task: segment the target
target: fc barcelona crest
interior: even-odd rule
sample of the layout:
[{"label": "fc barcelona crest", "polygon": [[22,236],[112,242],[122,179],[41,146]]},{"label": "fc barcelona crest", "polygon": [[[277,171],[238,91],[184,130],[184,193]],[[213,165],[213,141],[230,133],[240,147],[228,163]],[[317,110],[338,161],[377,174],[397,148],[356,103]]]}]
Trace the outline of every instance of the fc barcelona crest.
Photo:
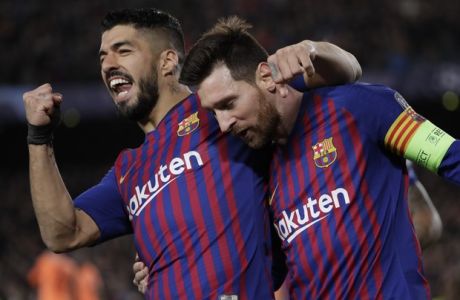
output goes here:
[{"label": "fc barcelona crest", "polygon": [[184,136],[192,132],[198,128],[199,126],[200,121],[198,117],[198,112],[196,112],[191,115],[180,122],[178,125],[177,135],[180,136]]},{"label": "fc barcelona crest", "polygon": [[319,142],[313,146],[312,147],[314,155],[313,156],[314,161],[316,166],[321,168],[325,168],[331,165],[336,159],[337,155],[337,151],[334,145],[333,144],[332,137],[323,140],[323,141]]}]

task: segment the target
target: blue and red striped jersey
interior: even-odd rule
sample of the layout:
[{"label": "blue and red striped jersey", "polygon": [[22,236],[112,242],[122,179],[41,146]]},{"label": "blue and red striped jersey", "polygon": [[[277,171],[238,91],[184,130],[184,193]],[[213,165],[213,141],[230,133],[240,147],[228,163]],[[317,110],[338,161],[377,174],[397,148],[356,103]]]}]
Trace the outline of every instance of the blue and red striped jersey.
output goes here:
[{"label": "blue and red striped jersey", "polygon": [[141,259],[149,268],[149,282],[146,297],[150,299],[217,299],[225,295],[236,295],[240,299],[273,299],[273,294],[270,273],[270,246],[266,203],[265,199],[267,170],[263,170],[267,160],[264,152],[252,151],[237,138],[221,133],[215,118],[200,107],[199,101],[195,95],[191,95],[172,109],[158,125],[156,129],[146,135],[144,143],[140,147],[123,151],[117,159],[113,169],[99,185],[116,187],[119,200],[101,200],[94,196],[84,194],[76,200],[77,206],[83,209],[96,221],[101,231],[101,241],[133,230],[136,247]]},{"label": "blue and red striped jersey", "polygon": [[423,274],[420,247],[415,235],[407,203],[408,178],[404,159],[391,151],[385,143],[385,137],[392,124],[405,109],[399,94],[387,87],[364,84],[352,84],[313,90],[304,95],[295,126],[286,145],[277,146],[272,162],[270,185],[273,195],[271,206],[274,216],[274,222],[286,254],[291,299],[430,299],[430,291],[428,283]]}]

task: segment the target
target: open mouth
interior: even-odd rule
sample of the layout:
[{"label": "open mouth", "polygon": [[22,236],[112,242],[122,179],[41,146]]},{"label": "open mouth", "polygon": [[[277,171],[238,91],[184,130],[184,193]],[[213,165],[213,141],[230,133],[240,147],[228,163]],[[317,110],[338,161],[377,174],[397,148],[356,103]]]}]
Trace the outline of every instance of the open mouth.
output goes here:
[{"label": "open mouth", "polygon": [[108,83],[111,91],[116,95],[118,101],[123,101],[128,95],[128,94],[131,89],[133,84],[131,80],[127,77],[123,76],[113,76],[108,79]]}]

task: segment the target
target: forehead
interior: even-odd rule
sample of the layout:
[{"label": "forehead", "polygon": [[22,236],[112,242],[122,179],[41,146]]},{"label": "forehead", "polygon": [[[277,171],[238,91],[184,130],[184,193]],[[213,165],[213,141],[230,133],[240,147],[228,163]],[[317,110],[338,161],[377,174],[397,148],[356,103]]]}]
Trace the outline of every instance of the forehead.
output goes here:
[{"label": "forehead", "polygon": [[143,42],[147,42],[146,36],[142,34],[141,30],[139,30],[130,25],[117,25],[103,33],[101,39],[101,49],[108,48],[115,44],[123,41],[127,41],[133,44],[135,44]]},{"label": "forehead", "polygon": [[224,65],[222,64],[215,67],[214,68],[208,77],[205,78],[199,86],[198,91],[201,101],[203,106],[207,107],[212,108],[214,104],[225,98],[238,92],[238,87],[241,83],[241,81],[235,81],[231,75],[230,70]]}]

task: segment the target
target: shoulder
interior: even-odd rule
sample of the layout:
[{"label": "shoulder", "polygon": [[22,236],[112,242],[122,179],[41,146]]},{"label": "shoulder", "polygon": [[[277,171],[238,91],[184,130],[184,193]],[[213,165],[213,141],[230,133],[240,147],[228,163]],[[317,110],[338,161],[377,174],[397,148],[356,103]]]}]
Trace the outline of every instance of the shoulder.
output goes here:
[{"label": "shoulder", "polygon": [[395,95],[396,91],[387,86],[378,84],[373,84],[361,82],[356,83],[336,86],[325,87],[311,90],[313,95],[319,95],[324,97],[342,99],[353,99],[372,98],[376,98],[384,96],[390,96]]}]

